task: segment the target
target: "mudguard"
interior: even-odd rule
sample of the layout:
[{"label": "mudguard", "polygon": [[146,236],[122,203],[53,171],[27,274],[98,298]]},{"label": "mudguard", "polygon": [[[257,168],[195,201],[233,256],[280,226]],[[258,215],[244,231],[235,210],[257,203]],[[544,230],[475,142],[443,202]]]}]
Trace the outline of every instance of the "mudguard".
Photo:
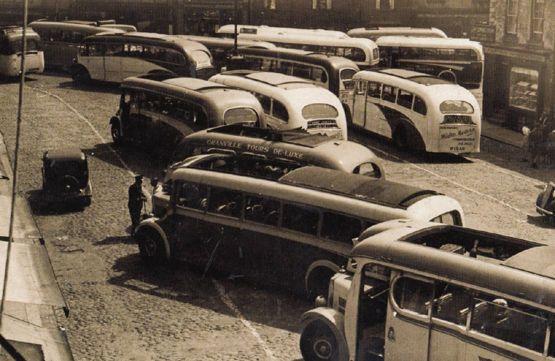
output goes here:
[{"label": "mudguard", "polygon": [[158,224],[159,218],[153,217],[142,221],[137,227],[132,235],[134,236],[141,230],[149,229],[155,232],[159,235],[163,242],[164,246],[165,255],[168,260],[171,258],[171,252],[170,243],[165,231],[162,227]]},{"label": "mudguard", "polygon": [[301,334],[308,325],[314,322],[321,322],[327,325],[333,333],[338,343],[338,347],[339,361],[349,361],[349,354],[344,332],[344,315],[338,311],[334,309],[326,307],[319,307],[305,312],[301,317]]}]

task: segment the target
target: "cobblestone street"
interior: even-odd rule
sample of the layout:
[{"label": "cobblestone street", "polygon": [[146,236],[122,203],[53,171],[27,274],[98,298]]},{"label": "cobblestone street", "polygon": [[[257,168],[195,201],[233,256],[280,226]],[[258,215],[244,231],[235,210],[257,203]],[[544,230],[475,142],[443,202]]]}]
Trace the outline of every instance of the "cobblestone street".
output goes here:
[{"label": "cobblestone street", "polygon": [[[145,174],[147,185],[152,177],[160,177],[163,167],[145,153],[132,148],[113,148],[108,121],[118,108],[119,92],[116,85],[98,84],[76,87],[68,77],[55,75],[32,75],[26,84],[20,158],[20,192],[27,196],[52,258],[54,270],[70,308],[67,324],[71,347],[77,360],[300,360],[298,331],[300,315],[313,306],[282,290],[274,290],[247,283],[240,276],[228,278],[201,274],[182,264],[162,269],[149,269],[141,262],[137,247],[128,236],[127,188],[132,182],[134,173]],[[383,160],[388,179],[439,191],[458,200],[466,213],[466,226],[554,245],[553,229],[534,211],[535,200],[546,181],[555,179],[555,168],[531,169],[528,163],[519,162],[522,155],[519,149],[482,138],[482,153],[467,158],[413,154],[397,150],[388,144],[357,131],[350,138],[369,146]],[[71,209],[52,211],[37,201],[41,183],[41,156],[45,150],[66,145],[80,146],[89,156],[89,166],[93,192],[92,205],[83,211]],[[0,83],[0,130],[11,153],[14,147],[18,86],[14,83]]]}]

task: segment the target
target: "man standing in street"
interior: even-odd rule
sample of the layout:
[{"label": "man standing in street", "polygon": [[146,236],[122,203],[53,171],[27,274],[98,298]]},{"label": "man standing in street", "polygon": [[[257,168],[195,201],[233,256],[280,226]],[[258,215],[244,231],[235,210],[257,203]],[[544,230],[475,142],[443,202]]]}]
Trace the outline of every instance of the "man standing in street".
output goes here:
[{"label": "man standing in street", "polygon": [[140,221],[141,211],[143,207],[143,204],[146,200],[146,196],[143,190],[142,185],[142,175],[136,175],[135,178],[135,182],[129,187],[128,194],[128,207],[132,223],[131,233],[133,233]]}]

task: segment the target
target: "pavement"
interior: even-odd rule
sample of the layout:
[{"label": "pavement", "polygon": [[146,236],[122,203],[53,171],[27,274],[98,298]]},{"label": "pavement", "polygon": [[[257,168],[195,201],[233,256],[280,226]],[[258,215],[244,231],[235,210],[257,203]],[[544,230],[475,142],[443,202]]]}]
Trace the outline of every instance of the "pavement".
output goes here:
[{"label": "pavement", "polygon": [[[13,241],[10,256],[10,267],[0,333],[26,361],[71,361],[73,358],[64,329],[59,326],[58,320],[63,313],[67,314],[68,308],[57,283],[46,247],[43,242],[26,200],[18,195],[16,205]],[[9,237],[9,216],[11,204],[12,181],[13,173],[2,134],[0,134],[0,286],[3,290],[3,285]],[[12,359],[3,348],[0,348],[0,361]]]},{"label": "pavement", "polygon": [[484,120],[482,123],[482,137],[488,138],[502,143],[508,145],[516,147],[521,148],[523,139],[523,135],[520,133],[515,131]]}]

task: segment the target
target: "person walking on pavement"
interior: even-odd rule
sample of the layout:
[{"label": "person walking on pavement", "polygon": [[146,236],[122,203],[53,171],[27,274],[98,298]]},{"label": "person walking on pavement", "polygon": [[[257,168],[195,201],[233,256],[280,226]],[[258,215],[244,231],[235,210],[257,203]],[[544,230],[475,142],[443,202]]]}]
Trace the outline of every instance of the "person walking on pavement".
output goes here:
[{"label": "person walking on pavement", "polygon": [[129,187],[128,194],[128,207],[131,219],[132,225],[131,232],[134,232],[140,221],[141,211],[143,207],[143,204],[146,200],[146,196],[143,190],[142,185],[142,175],[136,175],[135,178],[135,182]]}]

